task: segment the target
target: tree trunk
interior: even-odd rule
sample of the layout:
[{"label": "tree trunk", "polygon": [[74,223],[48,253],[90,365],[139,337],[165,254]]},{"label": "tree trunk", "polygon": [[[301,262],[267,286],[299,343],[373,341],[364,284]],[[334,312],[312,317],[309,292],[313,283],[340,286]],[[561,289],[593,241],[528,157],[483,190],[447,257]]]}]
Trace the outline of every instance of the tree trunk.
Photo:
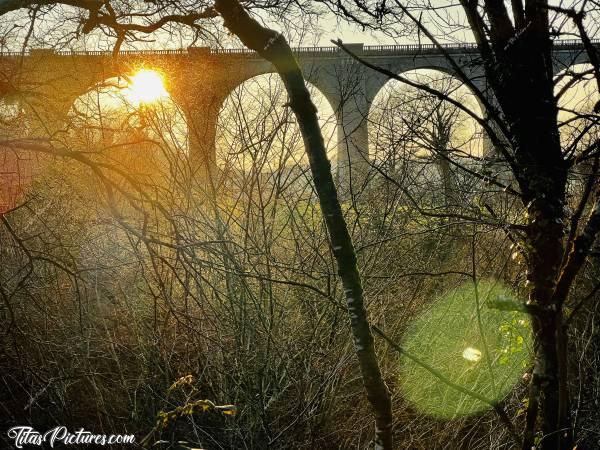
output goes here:
[{"label": "tree trunk", "polygon": [[331,172],[331,166],[326,154],[326,150],[317,116],[317,111],[312,101],[300,68],[283,36],[272,30],[265,28],[249,16],[237,0],[215,0],[215,7],[224,19],[226,27],[234,34],[249,48],[256,51],[274,65],[285,85],[289,98],[289,103],[297,118],[310,165],[315,187],[326,224],[346,299],[356,351],[367,396],[375,414],[375,450],[389,450],[393,449],[391,401],[388,389],[382,378],[374,347],[374,341],[371,332],[363,299],[363,292],[354,249],[341,208]]},{"label": "tree trunk", "polygon": [[539,402],[542,413],[542,449],[553,450],[568,448],[560,428],[568,423],[565,393],[567,384],[566,373],[562,368],[566,367],[566,336],[562,331],[562,302],[557,302],[554,293],[564,252],[565,218],[564,208],[567,167],[562,154],[557,122],[557,105],[554,97],[550,39],[545,25],[535,23],[514,42],[496,42],[497,64],[487,66],[487,74],[509,126],[512,143],[515,150],[516,176],[527,213],[526,241],[528,268],[527,278],[530,285],[528,305],[531,309],[535,356],[533,376],[531,384],[527,422],[528,428],[525,433],[523,448],[528,450],[532,447]]}]

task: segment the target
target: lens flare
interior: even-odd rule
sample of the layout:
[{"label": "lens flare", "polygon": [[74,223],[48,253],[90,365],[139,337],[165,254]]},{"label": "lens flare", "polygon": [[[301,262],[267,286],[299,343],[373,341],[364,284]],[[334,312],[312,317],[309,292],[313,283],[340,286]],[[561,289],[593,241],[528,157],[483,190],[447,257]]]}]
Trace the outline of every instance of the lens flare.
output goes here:
[{"label": "lens flare", "polygon": [[[481,279],[475,284],[471,281],[442,293],[407,329],[401,345],[407,354],[402,355],[399,376],[401,395],[418,410],[434,417],[447,419],[479,413],[490,408],[489,402],[499,402],[521,381],[522,373],[530,367],[532,358],[532,337],[530,321],[527,312],[503,309],[505,303],[518,305],[524,302],[509,287],[494,279]],[[426,366],[435,369],[436,374],[405,355],[417,355]],[[488,400],[488,403],[457,388],[461,387]],[[455,385],[450,385],[440,380],[438,373]],[[507,299],[498,304],[498,298]]]},{"label": "lens flare", "polygon": [[475,348],[471,347],[466,347],[462,353],[462,357],[466,360],[472,362],[477,362],[481,359],[482,355],[481,351]]}]

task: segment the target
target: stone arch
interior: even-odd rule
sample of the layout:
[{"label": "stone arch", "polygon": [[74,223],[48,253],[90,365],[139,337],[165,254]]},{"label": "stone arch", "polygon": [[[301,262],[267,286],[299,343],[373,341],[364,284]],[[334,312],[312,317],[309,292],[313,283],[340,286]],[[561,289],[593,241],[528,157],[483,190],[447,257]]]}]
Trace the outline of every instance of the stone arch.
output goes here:
[{"label": "stone arch", "polygon": [[216,148],[216,137],[217,125],[220,111],[228,96],[240,85],[252,77],[272,72],[270,65],[265,62],[257,65],[255,61],[246,62],[237,66],[225,63],[208,60],[208,66],[206,60],[189,61],[185,69],[185,76],[179,76],[173,90],[174,99],[181,105],[188,124],[190,157],[195,168],[206,175],[217,173]]},{"label": "stone arch", "polygon": [[[342,75],[347,72],[337,59],[326,61],[314,59],[300,59],[299,63],[309,86],[313,87],[315,91],[322,95],[334,112],[337,123],[337,143],[338,151],[334,158],[339,163],[341,159],[340,154],[341,142],[345,139],[342,135],[343,115],[342,111],[344,107],[341,93]],[[223,104],[232,92],[247,81],[262,75],[276,74],[274,67],[269,63],[263,60],[246,61],[240,67],[233,70],[230,66],[220,67],[220,74],[226,74],[224,79],[221,79],[217,86],[211,86],[211,95],[205,95],[206,98],[212,98],[210,106],[203,109],[209,111],[209,115],[214,115],[214,125]],[[209,131],[206,135],[211,136],[210,126]]]},{"label": "stone arch", "polygon": [[[484,106],[480,100],[460,79],[453,70],[443,66],[423,64],[421,65],[416,64],[409,68],[404,67],[398,73],[414,81],[428,82],[446,85],[442,87],[447,90],[453,98],[457,92],[467,104],[467,105],[478,117],[483,118],[486,112]],[[377,80],[377,84],[370,99],[369,118],[374,112],[373,108],[377,107],[377,101],[381,96],[386,94],[390,95],[393,90],[395,84],[399,87],[406,86],[407,92],[413,91],[417,92],[417,88],[412,88],[407,86],[396,80],[386,78]],[[478,127],[471,132],[475,133],[481,133],[482,131],[474,119],[467,116],[472,126]]]},{"label": "stone arch", "polygon": [[[360,186],[369,168],[370,159],[369,126],[368,119],[374,99],[389,80],[386,76],[370,69],[361,64],[350,59],[328,64],[319,64],[325,69],[325,74],[319,77],[319,81],[323,86],[322,90],[327,93],[330,103],[336,106],[336,114],[338,118],[338,180],[349,180],[347,187]],[[444,56],[419,55],[418,57],[408,56],[391,57],[374,63],[395,73],[404,73],[408,71],[426,69],[439,71],[458,79],[454,70]],[[461,59],[460,64],[465,67],[465,71],[475,84],[483,84],[481,91],[485,96],[485,80],[476,66],[468,66]],[[483,106],[477,98],[477,106],[482,112]],[[349,90],[353,92],[348,96],[343,92]],[[353,172],[358,176],[353,176]]]},{"label": "stone arch", "polygon": [[114,69],[114,64],[109,64],[97,57],[69,57],[56,55],[53,51],[41,49],[32,51],[23,71],[36,87],[28,91],[27,104],[28,114],[36,124],[35,134],[38,135],[55,137],[63,131],[66,125],[67,116],[77,98],[91,90],[103,80],[119,74]]},{"label": "stone arch", "polygon": [[[483,153],[483,131],[477,121],[466,113],[449,103],[439,99],[433,95],[396,80],[389,80],[377,92],[369,111],[370,143],[370,156],[374,164],[391,174],[396,174],[409,185],[422,190],[422,194],[433,191],[436,186],[444,192],[444,196],[431,199],[445,198],[448,205],[459,205],[469,182],[451,161],[473,167],[480,164]],[[401,72],[405,78],[435,88],[468,107],[479,117],[484,118],[477,96],[449,70],[434,69],[426,65]]]},{"label": "stone arch", "polygon": [[590,64],[589,56],[583,47],[579,48],[569,48],[567,47],[553,52],[552,56],[553,68],[552,66],[554,78],[560,77],[561,74],[567,72],[572,67],[581,65]]},{"label": "stone arch", "polygon": [[[29,91],[29,105],[30,115],[40,122],[40,133],[53,136],[64,129],[67,116],[75,101],[80,97],[96,89],[109,79],[125,77],[145,68],[155,70],[163,74],[165,79],[171,79],[173,74],[178,72],[183,65],[180,60],[177,67],[170,67],[168,60],[161,55],[131,55],[126,58],[102,54],[57,54],[49,50],[32,50],[31,55],[26,61],[24,69],[28,75],[28,83],[37,86]],[[172,94],[168,85],[167,90]]]},{"label": "stone arch", "polygon": [[101,81],[76,98],[67,114],[67,126],[61,139],[67,144],[76,148],[98,148],[112,158],[132,167],[157,169],[169,160],[181,160],[187,153],[187,125],[184,117],[176,103],[168,92],[158,72],[147,69],[132,74],[131,78],[113,77]]},{"label": "stone arch", "polygon": [[[439,72],[456,79],[460,81],[460,76],[452,65],[444,55],[424,55],[419,57],[408,56],[400,58],[396,58],[386,64],[381,64],[381,67],[397,74],[403,74],[416,71],[434,71]],[[476,65],[470,59],[466,61],[455,61],[462,69],[467,77],[469,77],[474,84],[480,84],[476,79],[485,78],[483,68]],[[371,97],[371,101],[387,83],[389,79],[383,75],[377,74],[373,81],[373,87]],[[478,105],[483,108],[482,105]]]},{"label": "stone arch", "polygon": [[[445,57],[441,56],[432,56],[418,59],[409,58],[390,64],[388,64],[386,68],[395,73],[402,74],[418,71],[435,71],[457,80],[463,84],[460,76]],[[482,66],[470,64],[465,65],[463,60],[461,65],[464,73],[490,103],[494,104],[493,94],[491,94],[487,85],[486,77]],[[370,96],[370,103],[372,103],[381,90],[385,87],[390,80],[386,77],[380,75],[373,80],[374,87]],[[481,118],[485,118],[488,113],[485,105],[475,93],[471,92],[478,108],[476,112]]]}]

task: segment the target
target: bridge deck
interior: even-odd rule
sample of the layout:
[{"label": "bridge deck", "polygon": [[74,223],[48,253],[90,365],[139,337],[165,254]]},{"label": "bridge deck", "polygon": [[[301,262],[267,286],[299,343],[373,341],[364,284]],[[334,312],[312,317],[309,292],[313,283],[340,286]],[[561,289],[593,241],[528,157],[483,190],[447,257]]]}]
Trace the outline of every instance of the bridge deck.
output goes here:
[{"label": "bridge deck", "polygon": [[[230,56],[235,57],[254,58],[259,57],[257,53],[246,48],[224,48],[192,47],[188,49],[144,50],[121,50],[118,55],[171,55],[204,54]],[[442,54],[440,48],[433,44],[370,45],[350,44],[357,47],[362,55],[404,55],[427,54]],[[50,49],[33,49],[24,52],[8,51],[0,51],[0,57],[16,57],[29,56],[33,52],[42,52],[46,51],[52,54],[60,56],[111,56],[113,51],[82,51],[68,50],[54,51]],[[328,57],[343,54],[337,46],[325,46],[323,47],[296,47],[292,49],[297,55],[304,55]],[[458,44],[446,44],[441,46],[448,54],[478,53],[478,49],[476,43],[462,43]],[[581,40],[560,40],[554,42],[554,50],[582,50],[583,46]],[[591,42],[596,46],[600,47],[600,39],[596,39]]]}]

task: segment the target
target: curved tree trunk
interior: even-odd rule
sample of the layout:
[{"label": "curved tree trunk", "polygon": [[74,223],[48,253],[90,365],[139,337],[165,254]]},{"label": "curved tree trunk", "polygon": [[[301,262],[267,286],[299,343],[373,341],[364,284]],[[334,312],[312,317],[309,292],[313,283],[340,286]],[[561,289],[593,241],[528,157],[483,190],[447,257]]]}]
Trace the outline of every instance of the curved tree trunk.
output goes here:
[{"label": "curved tree trunk", "polygon": [[310,165],[315,187],[326,224],[346,299],[356,351],[367,396],[374,411],[376,425],[375,436],[375,450],[389,450],[393,449],[391,401],[388,389],[382,378],[374,347],[374,343],[369,324],[363,298],[363,292],[354,249],[340,205],[317,115],[317,111],[312,101],[300,68],[288,44],[281,34],[266,28],[250,17],[237,0],[215,0],[215,7],[224,19],[226,27],[234,34],[249,48],[256,51],[273,64],[283,81],[290,99],[289,103],[297,118]]}]

